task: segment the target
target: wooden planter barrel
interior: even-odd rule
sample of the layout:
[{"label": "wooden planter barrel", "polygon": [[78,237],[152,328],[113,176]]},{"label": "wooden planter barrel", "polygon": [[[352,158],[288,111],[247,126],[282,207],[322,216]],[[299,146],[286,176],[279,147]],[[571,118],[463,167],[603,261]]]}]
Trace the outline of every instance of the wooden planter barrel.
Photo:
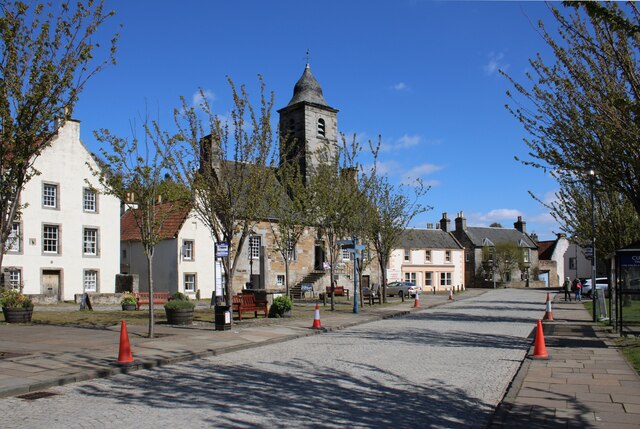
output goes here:
[{"label": "wooden planter barrel", "polygon": [[167,317],[168,324],[175,325],[190,325],[193,321],[194,309],[169,309],[165,308],[165,312]]},{"label": "wooden planter barrel", "polygon": [[4,307],[2,308],[5,320],[8,323],[30,323],[32,319],[33,307],[27,308],[10,308]]}]

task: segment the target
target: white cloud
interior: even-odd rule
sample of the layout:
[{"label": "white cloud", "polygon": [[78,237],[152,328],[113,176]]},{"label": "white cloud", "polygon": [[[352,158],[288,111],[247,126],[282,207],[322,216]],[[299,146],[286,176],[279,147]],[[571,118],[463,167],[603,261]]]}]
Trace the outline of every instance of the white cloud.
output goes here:
[{"label": "white cloud", "polygon": [[426,186],[431,187],[435,187],[440,185],[441,183],[441,181],[436,179],[430,179],[432,180],[423,181],[423,184]]},{"label": "white cloud", "polygon": [[504,54],[500,52],[498,53],[492,52],[488,54],[488,61],[483,67],[484,72],[487,76],[491,76],[497,72],[500,69],[506,70],[509,66],[509,64],[503,64]]},{"label": "white cloud", "polygon": [[[443,169],[443,167],[438,165],[426,163],[412,168],[402,175],[401,183],[405,185],[409,185],[411,186],[415,185],[418,178],[423,179],[423,176],[428,175],[434,173]],[[427,180],[423,180],[423,183],[428,186],[436,186],[440,185],[440,181],[435,179]]]},{"label": "white cloud", "polygon": [[392,140],[383,140],[380,150],[382,152],[390,152],[405,149],[419,145],[423,140],[421,136],[417,135],[411,135],[405,134],[399,138]]},{"label": "white cloud", "polygon": [[396,147],[397,148],[407,148],[412,147],[417,145],[421,142],[422,138],[420,136],[416,135],[409,135],[405,134],[397,140]]},{"label": "white cloud", "polygon": [[424,164],[411,168],[407,173],[407,175],[414,176],[416,177],[431,174],[438,171],[442,170],[443,168],[442,166],[426,163],[428,164]]},{"label": "white cloud", "polygon": [[550,213],[546,212],[545,213],[541,213],[530,217],[525,220],[528,220],[532,222],[546,224],[557,224],[556,220],[553,217]]},{"label": "white cloud", "polygon": [[500,208],[502,209],[494,209],[486,213],[474,213],[470,214],[468,224],[474,226],[487,226],[494,222],[499,222],[505,227],[510,226],[512,222],[516,221],[518,216],[523,216],[522,212],[516,209]]},{"label": "white cloud", "polygon": [[403,82],[399,82],[391,86],[391,88],[397,91],[405,91],[409,89],[409,87]]},{"label": "white cloud", "polygon": [[389,161],[385,162],[379,162],[377,165],[377,172],[382,175],[392,174],[399,169],[399,165],[398,162],[394,161]]},{"label": "white cloud", "polygon": [[210,103],[216,100],[216,96],[211,90],[207,89],[203,89],[202,91],[198,90],[192,96],[192,106],[196,107],[200,107],[202,103],[205,99]]}]

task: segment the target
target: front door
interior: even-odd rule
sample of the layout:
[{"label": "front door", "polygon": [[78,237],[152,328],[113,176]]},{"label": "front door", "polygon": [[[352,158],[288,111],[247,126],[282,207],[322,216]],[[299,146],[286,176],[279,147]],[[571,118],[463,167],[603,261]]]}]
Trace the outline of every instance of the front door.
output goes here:
[{"label": "front door", "polygon": [[324,269],[325,255],[324,244],[323,242],[318,240],[315,245],[314,270],[319,271],[325,270]]},{"label": "front door", "polygon": [[362,288],[369,288],[370,286],[370,276],[368,275],[363,275],[362,278]]},{"label": "front door", "polygon": [[42,275],[42,286],[43,294],[47,296],[53,296],[59,299],[60,279],[60,270],[43,270]]}]

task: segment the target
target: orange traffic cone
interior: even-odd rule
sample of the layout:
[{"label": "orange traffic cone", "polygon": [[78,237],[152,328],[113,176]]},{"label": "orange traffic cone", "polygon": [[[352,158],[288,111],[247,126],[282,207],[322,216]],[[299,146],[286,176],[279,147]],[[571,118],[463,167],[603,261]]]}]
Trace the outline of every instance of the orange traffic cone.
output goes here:
[{"label": "orange traffic cone", "polygon": [[546,301],[545,303],[550,301],[550,294],[548,291]]},{"label": "orange traffic cone", "polygon": [[452,301],[454,300],[453,295],[453,291],[451,290],[449,290],[449,297],[448,299]]},{"label": "orange traffic cone", "polygon": [[553,321],[552,309],[552,305],[550,300],[548,300],[546,304],[546,310],[544,315],[543,320],[548,320]]},{"label": "orange traffic cone", "polygon": [[119,349],[118,364],[128,364],[134,361],[131,351],[127,329],[126,325],[126,321],[122,320],[121,322],[120,345]]},{"label": "orange traffic cone", "polygon": [[413,308],[420,308],[420,302],[419,293],[416,292],[414,304]]},{"label": "orange traffic cone", "polygon": [[548,354],[546,350],[543,329],[541,320],[538,320],[537,325],[536,337],[535,338],[534,352],[531,358],[538,359],[548,359]]},{"label": "orange traffic cone", "polygon": [[322,329],[320,318],[320,314],[319,305],[317,302],[316,305],[315,311],[313,324],[311,328],[314,329]]}]

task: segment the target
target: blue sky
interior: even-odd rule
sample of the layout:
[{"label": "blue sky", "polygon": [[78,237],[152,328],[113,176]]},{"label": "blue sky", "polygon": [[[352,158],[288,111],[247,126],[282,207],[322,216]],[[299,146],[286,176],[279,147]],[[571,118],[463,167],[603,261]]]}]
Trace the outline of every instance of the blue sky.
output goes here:
[{"label": "blue sky", "polygon": [[384,142],[381,160],[392,181],[398,183],[417,176],[432,186],[422,202],[434,209],[415,219],[412,225],[419,228],[438,221],[444,211],[452,218],[462,210],[470,226],[487,226],[494,220],[509,228],[520,214],[527,223],[527,232],[536,232],[541,239],[550,239],[560,230],[543,207],[529,196],[530,190],[543,199],[552,198],[557,186],[545,173],[519,164],[513,156],[527,156],[523,129],[505,108],[509,83],[497,71],[502,68],[521,82],[528,67],[528,59],[539,53],[549,55],[535,25],[540,19],[554,26],[547,5],[541,2],[464,2],[405,0],[383,1],[261,1],[147,0],[125,1],[106,0],[106,5],[116,11],[116,16],[103,30],[105,34],[121,32],[116,66],[108,68],[89,82],[73,115],[82,122],[82,140],[94,152],[99,148],[92,131],[104,127],[125,138],[131,135],[131,120],[139,121],[145,110],[169,127],[172,109],[178,105],[180,95],[191,100],[202,86],[216,112],[222,115],[229,111],[231,99],[226,75],[238,83],[246,83],[251,93],[257,95],[257,73],[263,74],[268,89],[275,92],[275,110],[285,106],[291,97],[293,86],[303,72],[309,48],[311,70],[322,86],[328,104],[338,109],[338,129],[350,135],[356,132],[362,142],[381,134]]}]

